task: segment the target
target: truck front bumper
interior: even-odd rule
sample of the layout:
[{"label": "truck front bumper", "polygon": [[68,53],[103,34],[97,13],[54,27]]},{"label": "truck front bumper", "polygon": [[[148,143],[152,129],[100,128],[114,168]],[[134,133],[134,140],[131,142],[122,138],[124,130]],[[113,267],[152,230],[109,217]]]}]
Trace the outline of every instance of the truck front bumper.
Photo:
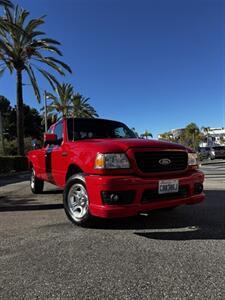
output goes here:
[{"label": "truck front bumper", "polygon": [[[151,210],[188,204],[195,204],[204,200],[205,196],[202,190],[204,178],[204,174],[199,171],[193,171],[193,172],[177,177],[174,176],[169,178],[143,178],[132,176],[100,176],[90,175],[86,176],[86,184],[90,202],[90,213],[95,216],[106,218],[123,217],[134,216],[140,213],[149,211]],[[164,179],[178,179],[179,183],[179,192],[171,194],[170,193],[161,195],[158,192],[159,180]],[[105,195],[112,195],[121,196],[119,203],[109,204],[104,201]]]}]

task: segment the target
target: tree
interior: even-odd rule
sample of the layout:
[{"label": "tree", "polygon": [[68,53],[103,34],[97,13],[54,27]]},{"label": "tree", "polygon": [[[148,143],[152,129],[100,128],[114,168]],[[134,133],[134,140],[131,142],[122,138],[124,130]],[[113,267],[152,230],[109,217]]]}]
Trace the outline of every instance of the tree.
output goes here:
[{"label": "tree", "polygon": [[74,90],[72,85],[68,83],[61,84],[56,84],[55,94],[47,92],[46,94],[46,98],[53,101],[47,106],[48,117],[51,118],[57,119],[61,117],[70,117],[70,116],[78,118],[80,117],[87,118],[93,118],[98,117],[96,110],[88,103],[89,99],[84,97],[78,93],[74,93]]},{"label": "tree", "polygon": [[144,139],[148,139],[148,137],[152,137],[151,138],[153,137],[152,133],[147,130],[145,130],[145,131],[142,135],[141,133],[141,137],[146,138]]},{"label": "tree", "polygon": [[47,109],[49,118],[50,117],[58,117],[56,118],[63,117],[68,117],[72,108],[72,99],[74,91],[73,92],[73,87],[70,83],[65,83],[61,84],[57,83],[56,86],[55,91],[55,95],[52,93],[47,92],[46,94],[46,98],[53,101],[48,105]]},{"label": "tree", "polygon": [[41,65],[44,64],[61,75],[65,75],[64,71],[72,72],[71,71],[70,67],[63,62],[51,56],[47,56],[42,52],[51,52],[62,57],[62,54],[57,47],[60,43],[53,39],[43,36],[46,34],[36,29],[45,22],[43,17],[36,19],[32,19],[27,22],[27,18],[29,17],[29,12],[16,6],[16,9],[11,9],[5,6],[5,12],[4,16],[0,18],[0,61],[3,61],[0,65],[0,72],[8,68],[11,73],[16,72],[17,98],[17,133],[18,155],[24,155],[23,105],[23,72],[26,72],[32,85],[36,98],[40,103],[41,97],[34,69],[41,73],[51,85],[54,89],[54,86],[57,82],[56,78],[49,72],[42,68]]},{"label": "tree", "polygon": [[172,133],[170,132],[166,132],[161,134],[160,135],[160,139],[172,142],[176,142],[176,139],[174,138]]},{"label": "tree", "polygon": [[92,106],[88,103],[89,99],[84,97],[78,93],[77,93],[73,95],[72,100],[73,107],[72,110],[73,110],[72,113],[73,117],[80,118],[80,117],[87,118],[93,118],[98,117],[98,115],[96,111],[93,106]]},{"label": "tree", "polygon": [[0,96],[0,111],[2,118],[2,125],[3,135],[5,136],[8,132],[8,130],[10,126],[10,117],[12,113],[12,108],[10,104],[10,101],[5,97],[1,95]]},{"label": "tree", "polygon": [[2,113],[3,114],[9,113],[11,110],[10,102],[7,98],[2,95],[0,95],[0,110]]},{"label": "tree", "polygon": [[180,143],[188,147],[190,147],[194,149],[197,149],[201,140],[201,134],[198,126],[194,123],[191,123],[187,125],[181,135],[179,141]]},{"label": "tree", "polygon": [[[24,113],[24,133],[25,137],[34,137],[38,139],[40,139],[42,138],[43,126],[41,125],[41,121],[42,119],[38,111],[34,108],[29,107],[29,106],[24,104],[24,109],[23,107]],[[32,124],[32,126],[29,125]]]},{"label": "tree", "polygon": [[[11,107],[10,102],[10,101],[3,96],[0,96],[0,111],[3,117],[3,131],[4,135],[8,140],[12,140],[16,138],[16,108]],[[24,104],[23,106],[24,120],[24,136],[27,137],[32,137],[34,136],[39,139],[42,137],[41,131],[42,133],[43,129],[43,128],[41,124],[41,117],[39,113],[36,109]]]},{"label": "tree", "polygon": [[13,3],[9,0],[0,0],[0,6],[9,7],[13,8]]}]

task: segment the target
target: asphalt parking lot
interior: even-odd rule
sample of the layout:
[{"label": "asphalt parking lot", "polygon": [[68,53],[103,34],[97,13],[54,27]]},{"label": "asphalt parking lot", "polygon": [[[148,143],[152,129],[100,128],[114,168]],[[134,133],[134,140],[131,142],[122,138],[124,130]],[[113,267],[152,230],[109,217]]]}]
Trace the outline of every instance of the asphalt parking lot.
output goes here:
[{"label": "asphalt parking lot", "polygon": [[206,199],[204,203],[193,206],[183,206],[171,211],[157,211],[145,216],[123,220],[105,221],[97,224],[96,228],[86,229],[77,227],[70,223],[66,217],[62,205],[62,192],[51,185],[46,185],[45,192],[41,195],[33,195],[30,191],[27,173],[10,177],[0,177],[0,299],[225,299],[225,163],[220,163],[201,166],[206,175],[205,188],[206,192]]}]

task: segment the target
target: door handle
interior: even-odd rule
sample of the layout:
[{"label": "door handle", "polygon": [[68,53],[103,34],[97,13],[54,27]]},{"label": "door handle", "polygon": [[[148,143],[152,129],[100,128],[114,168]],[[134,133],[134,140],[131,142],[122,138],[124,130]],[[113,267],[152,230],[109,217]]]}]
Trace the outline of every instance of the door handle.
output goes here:
[{"label": "door handle", "polygon": [[68,153],[64,151],[63,153],[62,151],[62,156],[64,156],[64,157],[68,155]]}]

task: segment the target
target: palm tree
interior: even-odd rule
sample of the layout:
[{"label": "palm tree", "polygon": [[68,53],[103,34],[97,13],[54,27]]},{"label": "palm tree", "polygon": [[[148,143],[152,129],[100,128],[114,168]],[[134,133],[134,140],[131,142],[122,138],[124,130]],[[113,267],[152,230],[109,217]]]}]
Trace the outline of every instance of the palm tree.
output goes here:
[{"label": "palm tree", "polygon": [[65,83],[61,84],[57,83],[56,86],[55,90],[55,94],[54,94],[47,92],[46,93],[47,100],[48,99],[53,101],[47,106],[48,116],[48,117],[52,117],[55,119],[57,119],[61,117],[65,117],[69,116],[73,106],[72,107],[73,87],[70,83]]},{"label": "palm tree", "polygon": [[77,117],[77,118],[81,117],[86,118],[92,118],[99,117],[95,109],[88,103],[89,99],[84,97],[78,93],[77,93],[72,96],[73,109],[73,117]]},{"label": "palm tree", "polygon": [[172,141],[175,142],[175,138],[174,138],[172,133],[170,132],[166,132],[161,134],[160,135],[159,139],[168,141]]},{"label": "palm tree", "polygon": [[18,155],[24,155],[23,110],[23,83],[22,78],[24,72],[26,72],[32,85],[36,98],[40,102],[41,98],[39,89],[34,70],[35,69],[43,75],[53,88],[57,81],[55,77],[52,74],[41,67],[42,64],[46,65],[57,72],[61,75],[65,75],[64,70],[66,70],[71,73],[70,67],[63,62],[51,56],[46,56],[43,52],[50,52],[62,56],[62,54],[57,47],[60,43],[53,39],[45,37],[45,33],[36,29],[41,25],[44,24],[44,17],[33,19],[27,22],[29,12],[16,6],[16,9],[10,9],[6,6],[4,16],[0,18],[0,61],[2,61],[0,68],[3,72],[7,67],[11,73],[16,72],[17,90],[17,133]]},{"label": "palm tree", "polygon": [[142,135],[141,133],[141,137],[146,138],[144,139],[148,139],[148,137],[152,137],[151,138],[153,137],[152,133],[147,130],[145,130],[145,131]]},{"label": "palm tree", "polygon": [[14,6],[10,0],[0,0],[0,6],[9,7],[13,8]]}]

